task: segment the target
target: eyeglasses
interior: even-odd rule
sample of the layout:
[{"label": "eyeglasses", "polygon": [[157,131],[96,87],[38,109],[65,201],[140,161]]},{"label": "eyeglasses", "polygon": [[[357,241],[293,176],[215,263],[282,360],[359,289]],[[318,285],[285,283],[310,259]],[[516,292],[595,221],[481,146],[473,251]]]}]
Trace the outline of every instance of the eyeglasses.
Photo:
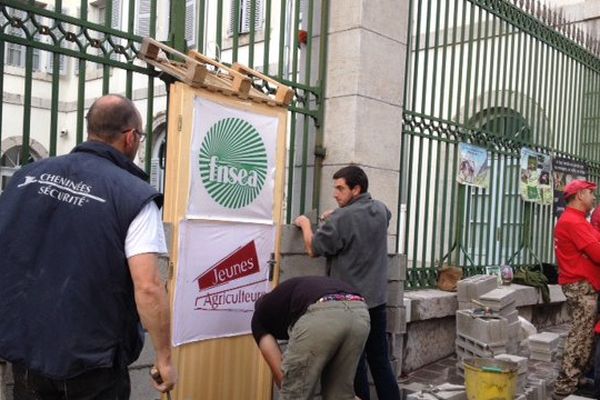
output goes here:
[{"label": "eyeglasses", "polygon": [[144,142],[146,137],[146,133],[142,131],[140,131],[135,128],[129,128],[131,129],[127,129],[121,132],[122,134],[132,131],[139,136],[139,140],[140,142]]}]

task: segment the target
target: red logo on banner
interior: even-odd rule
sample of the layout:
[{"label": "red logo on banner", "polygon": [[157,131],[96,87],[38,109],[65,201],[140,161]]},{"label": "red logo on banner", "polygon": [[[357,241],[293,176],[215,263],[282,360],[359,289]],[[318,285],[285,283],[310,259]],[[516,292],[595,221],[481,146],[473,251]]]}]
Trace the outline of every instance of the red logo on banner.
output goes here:
[{"label": "red logo on banner", "polygon": [[200,290],[206,290],[255,273],[258,273],[260,269],[255,244],[253,240],[247,244],[237,249],[215,264],[208,270],[197,278],[198,284]]}]

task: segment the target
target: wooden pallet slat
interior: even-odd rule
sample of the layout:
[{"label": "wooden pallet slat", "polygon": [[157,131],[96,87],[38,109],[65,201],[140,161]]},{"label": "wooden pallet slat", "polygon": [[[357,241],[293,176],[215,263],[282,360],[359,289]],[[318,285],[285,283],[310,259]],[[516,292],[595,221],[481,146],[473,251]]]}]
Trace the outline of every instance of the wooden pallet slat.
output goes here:
[{"label": "wooden pallet slat", "polygon": [[[219,93],[273,106],[287,107],[293,99],[294,93],[292,89],[263,74],[239,63],[235,63],[231,68],[196,51],[192,50],[186,55],[162,43],[151,38],[144,38],[138,56],[149,64],[162,71],[193,87],[200,88]],[[261,80],[276,87],[275,96],[266,94],[252,86],[253,80]]]}]

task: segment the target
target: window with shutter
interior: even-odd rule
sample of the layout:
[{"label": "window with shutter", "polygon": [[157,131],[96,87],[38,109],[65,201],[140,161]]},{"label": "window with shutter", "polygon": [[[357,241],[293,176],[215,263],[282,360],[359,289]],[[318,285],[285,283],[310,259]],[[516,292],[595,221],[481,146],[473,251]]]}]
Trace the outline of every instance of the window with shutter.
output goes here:
[{"label": "window with shutter", "polygon": [[250,33],[252,17],[254,20],[254,25],[255,31],[262,30],[262,25],[264,20],[263,15],[263,0],[255,0],[255,12],[252,14],[252,0],[231,0],[230,17],[230,25],[229,34],[232,35],[235,21],[234,14],[235,9],[234,2],[238,2],[239,21],[238,32],[240,34],[245,34]]},{"label": "window with shutter", "polygon": [[139,0],[137,3],[137,22],[136,31],[135,31],[137,35],[145,37],[150,35],[150,28],[151,6],[151,0]]},{"label": "window with shutter", "polygon": [[196,0],[186,0],[186,5],[185,28],[185,37],[187,44],[189,48],[195,47],[196,43],[195,41],[196,35],[196,22],[197,18],[196,11]]},{"label": "window with shutter", "polygon": [[[26,48],[23,46],[12,43],[6,42],[5,59],[5,64],[22,68],[25,66]],[[40,71],[40,49],[33,49],[33,71]],[[5,30],[9,35],[13,35],[19,37],[25,37],[25,34],[21,28],[15,28],[10,26]],[[6,7],[9,15],[17,17],[24,20],[26,16],[24,11],[13,9]],[[36,29],[29,20],[26,24],[29,31],[32,32]]]},{"label": "window with shutter", "polygon": [[[67,64],[66,56],[57,54],[50,52],[46,52],[45,68],[47,73],[52,74],[53,72],[54,61],[57,57],[59,61],[59,75],[66,75],[66,62]],[[45,25],[51,25],[52,21],[45,17],[43,21]],[[45,37],[44,41],[49,44],[53,44],[53,40],[49,37]],[[64,6],[61,10],[62,14],[68,15],[68,11]],[[49,6],[49,10],[53,10],[53,6]]]},{"label": "window with shutter", "polygon": [[121,29],[121,16],[122,4],[121,0],[113,0],[112,5],[111,26],[111,28],[119,30]]}]

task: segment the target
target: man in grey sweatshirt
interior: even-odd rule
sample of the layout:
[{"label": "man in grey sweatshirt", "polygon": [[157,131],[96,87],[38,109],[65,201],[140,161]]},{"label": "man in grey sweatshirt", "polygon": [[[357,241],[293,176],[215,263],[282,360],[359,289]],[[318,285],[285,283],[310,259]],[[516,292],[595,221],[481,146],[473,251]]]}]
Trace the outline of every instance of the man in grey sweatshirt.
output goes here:
[{"label": "man in grey sweatshirt", "polygon": [[398,400],[400,396],[398,386],[389,361],[386,331],[387,243],[387,230],[391,216],[390,212],[382,202],[374,200],[368,192],[368,178],[361,168],[351,165],[341,169],[334,174],[334,197],[339,207],[333,211],[324,213],[324,223],[314,234],[309,219],[303,215],[296,218],[295,224],[302,229],[306,250],[311,257],[326,256],[329,275],[346,282],[359,289],[366,300],[371,320],[371,330],[358,367],[354,385],[357,396],[364,400],[370,400],[366,363],[368,362],[374,381],[378,398],[382,400]]}]

